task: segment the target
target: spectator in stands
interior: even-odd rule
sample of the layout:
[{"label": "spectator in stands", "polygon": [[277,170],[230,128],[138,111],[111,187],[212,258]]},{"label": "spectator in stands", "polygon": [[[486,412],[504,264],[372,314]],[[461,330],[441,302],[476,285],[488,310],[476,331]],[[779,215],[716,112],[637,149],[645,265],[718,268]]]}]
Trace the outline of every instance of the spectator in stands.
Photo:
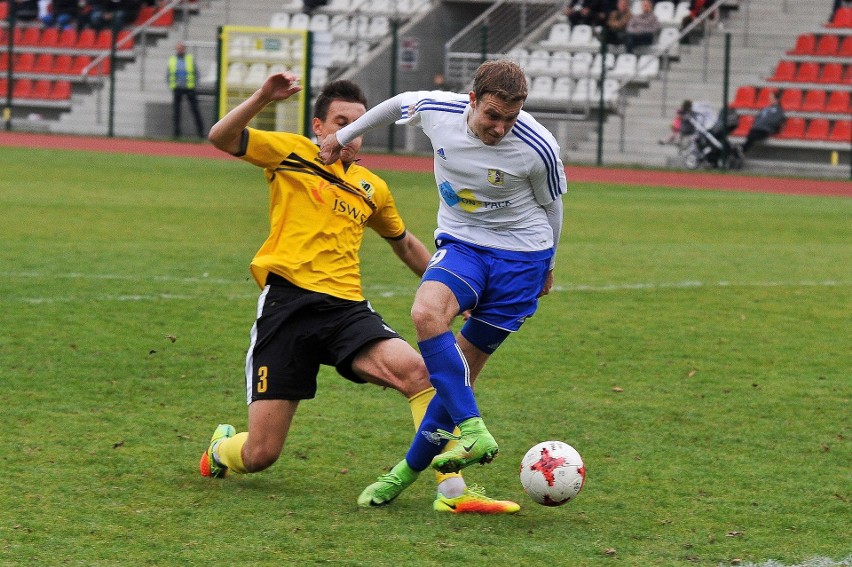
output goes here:
[{"label": "spectator in stands", "polygon": [[329,0],[303,0],[303,12],[310,15],[318,8],[327,5],[329,2]]},{"label": "spectator in stands", "polygon": [[604,25],[607,31],[607,43],[620,45],[625,43],[627,26],[631,18],[632,14],[629,0],[617,0],[617,4],[608,14],[607,19]]},{"label": "spectator in stands", "polygon": [[625,46],[628,53],[633,53],[636,47],[649,46],[653,44],[657,34],[661,30],[661,25],[657,17],[653,12],[653,6],[650,0],[642,0],[642,12],[631,17],[628,23],[626,30]]},{"label": "spectator in stands", "polygon": [[76,24],[79,12],[79,5],[78,0],[52,0],[50,10],[40,18],[44,27],[51,27],[55,26],[61,29],[71,28]]},{"label": "spectator in stands", "polygon": [[671,144],[680,144],[683,135],[690,133],[692,129],[691,123],[689,123],[689,119],[692,109],[692,101],[686,98],[678,109],[670,127],[670,134],[668,138],[661,139],[657,142],[662,145]]},{"label": "spectator in stands", "polygon": [[97,30],[109,28],[116,29],[120,29],[133,22],[137,17],[142,4],[141,0],[87,0],[91,6],[90,21],[93,28]]},{"label": "spectator in stands", "polygon": [[37,0],[15,0],[15,16],[18,21],[34,21],[38,19],[39,15],[39,6]]},{"label": "spectator in stands", "polygon": [[771,103],[759,111],[751,128],[748,133],[745,142],[739,147],[735,148],[740,159],[755,142],[761,141],[779,132],[786,119],[785,115],[780,102],[782,94],[780,90],[776,90],[773,94],[773,98]]},{"label": "spectator in stands", "polygon": [[174,54],[168,59],[167,76],[168,85],[173,94],[173,136],[178,139],[181,135],[181,106],[183,97],[187,99],[194,119],[198,137],[202,138],[206,136],[196,94],[196,85],[199,79],[197,71],[198,66],[192,54],[186,54],[186,45],[182,42],[177,42]]},{"label": "spectator in stands", "polygon": [[[704,13],[715,2],[712,0],[692,0],[690,4],[690,13],[684,17],[681,23],[681,31]],[[720,23],[719,18],[719,10],[708,16],[710,23],[717,25]],[[697,34],[690,34],[691,38],[699,35]]]},{"label": "spectator in stands", "polygon": [[572,0],[564,7],[563,12],[568,18],[571,25],[582,25],[599,26],[604,24],[608,13],[608,6],[612,3],[608,0]]}]

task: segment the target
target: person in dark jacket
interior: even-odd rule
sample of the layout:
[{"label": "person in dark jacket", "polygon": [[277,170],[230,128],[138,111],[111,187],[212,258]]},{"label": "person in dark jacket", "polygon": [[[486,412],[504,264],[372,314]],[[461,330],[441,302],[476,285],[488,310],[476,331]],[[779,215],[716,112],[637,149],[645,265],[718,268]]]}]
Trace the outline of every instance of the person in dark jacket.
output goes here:
[{"label": "person in dark jacket", "polygon": [[773,98],[772,103],[759,111],[745,141],[739,149],[740,155],[744,154],[755,142],[761,141],[780,131],[786,118],[780,103],[781,94],[781,90],[776,90],[773,94]]}]

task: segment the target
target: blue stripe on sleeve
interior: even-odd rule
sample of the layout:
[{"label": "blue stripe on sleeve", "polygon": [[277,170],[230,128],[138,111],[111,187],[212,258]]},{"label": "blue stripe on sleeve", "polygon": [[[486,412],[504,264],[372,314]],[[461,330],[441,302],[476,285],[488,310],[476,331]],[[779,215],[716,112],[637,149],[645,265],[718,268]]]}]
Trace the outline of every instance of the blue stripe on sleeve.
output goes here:
[{"label": "blue stripe on sleeve", "polygon": [[559,185],[558,162],[558,158],[552,145],[527,124],[519,120],[515,124],[513,130],[518,137],[528,145],[540,156],[546,167],[549,193],[554,201],[561,193]]}]

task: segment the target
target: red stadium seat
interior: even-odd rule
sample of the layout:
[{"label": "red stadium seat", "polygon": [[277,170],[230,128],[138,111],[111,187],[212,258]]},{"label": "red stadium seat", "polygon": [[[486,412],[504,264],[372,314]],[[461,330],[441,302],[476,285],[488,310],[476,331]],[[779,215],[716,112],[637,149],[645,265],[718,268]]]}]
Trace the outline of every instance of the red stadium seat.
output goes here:
[{"label": "red stadium seat", "polygon": [[40,73],[44,74],[53,72],[53,55],[49,53],[40,53],[37,57],[33,67],[32,72],[36,73]]},{"label": "red stadium seat", "polygon": [[72,62],[72,56],[68,54],[60,54],[56,56],[54,61],[53,72],[57,74],[71,74]]},{"label": "red stadium seat", "polygon": [[798,111],[802,105],[803,95],[803,91],[800,89],[794,88],[784,89],[780,98],[780,103],[784,111]]},{"label": "red stadium seat", "polygon": [[77,39],[76,47],[79,49],[95,49],[96,34],[95,30],[88,28],[85,29],[81,30],[79,35]]},{"label": "red stadium seat", "polygon": [[837,54],[839,46],[839,36],[832,34],[827,34],[821,36],[817,43],[816,49],[814,55],[823,56],[834,56]]},{"label": "red stadium seat", "polygon": [[829,136],[829,121],[826,119],[819,118],[817,119],[812,119],[808,125],[804,138],[804,139],[816,141],[826,141]]},{"label": "red stadium seat", "polygon": [[838,56],[846,58],[852,57],[852,35],[848,35],[842,39],[838,53]]},{"label": "red stadium seat", "polygon": [[49,95],[51,88],[51,81],[47,80],[39,80],[34,83],[31,93],[30,97],[34,99],[47,99]]},{"label": "red stadium seat", "polygon": [[8,17],[8,3],[6,2],[0,2],[0,19],[7,19]]},{"label": "red stadium seat", "polygon": [[[843,142],[848,143],[852,142],[852,121],[848,120],[839,120],[835,122],[828,139],[831,141]],[[2,92],[1,88],[0,92]]]},{"label": "red stadium seat", "polygon": [[42,31],[41,37],[39,43],[39,47],[55,47],[58,45],[59,37],[59,29],[52,27],[46,29]]},{"label": "red stadium seat", "polygon": [[802,34],[797,37],[796,44],[792,50],[787,51],[787,55],[812,55],[816,48],[816,36],[813,34]]},{"label": "red stadium seat", "polygon": [[777,135],[777,138],[782,139],[801,139],[805,133],[805,119],[800,117],[792,117],[787,119],[781,130]]},{"label": "red stadium seat", "polygon": [[850,93],[846,90],[839,90],[837,91],[832,91],[829,96],[824,111],[828,113],[845,114],[852,114],[852,107],[850,107]]},{"label": "red stadium seat", "polygon": [[852,65],[848,65],[846,69],[846,73],[842,81],[842,84],[848,84],[852,85]]},{"label": "red stadium seat", "polygon": [[768,80],[783,82],[790,82],[794,81],[796,70],[796,65],[794,61],[781,60],[777,65],[775,72]]},{"label": "red stadium seat", "polygon": [[41,32],[38,27],[28,27],[24,28],[21,34],[19,44],[23,46],[37,46],[39,43]]},{"label": "red stadium seat", "polygon": [[77,41],[77,30],[72,28],[68,28],[63,30],[59,33],[59,37],[57,47],[67,49],[71,49],[75,48]]},{"label": "red stadium seat", "polygon": [[138,15],[136,19],[133,24],[135,26],[140,26],[147,20],[155,14],[156,8],[153,6],[149,6],[145,5],[140,8]]},{"label": "red stadium seat", "polygon": [[6,45],[8,42],[8,34],[5,28],[0,28],[0,45]]},{"label": "red stadium seat", "polygon": [[126,50],[133,49],[135,42],[131,35],[130,30],[123,30],[119,32],[117,40],[117,48],[120,50]]},{"label": "red stadium seat", "polygon": [[8,86],[7,79],[5,78],[0,78],[0,99],[5,100],[7,96]]},{"label": "red stadium seat", "polygon": [[101,50],[110,50],[112,43],[112,29],[103,29],[98,32],[94,44],[94,48]]},{"label": "red stadium seat", "polygon": [[800,64],[796,72],[794,81],[798,82],[815,83],[818,81],[820,67],[818,63],[807,61]]},{"label": "red stadium seat", "polygon": [[2,52],[1,54],[0,52],[0,71],[6,71],[8,68],[8,55],[6,52]]},{"label": "red stadium seat", "polygon": [[170,8],[156,19],[152,24],[152,26],[159,27],[170,27],[174,22],[174,10]]},{"label": "red stadium seat", "polygon": [[831,22],[826,26],[833,28],[841,28],[852,27],[852,7],[841,7],[836,12]]},{"label": "red stadium seat", "polygon": [[755,108],[755,99],[757,92],[756,86],[743,86],[738,88],[734,99],[731,104],[731,108],[741,108],[750,109]]},{"label": "red stadium seat", "polygon": [[754,122],[755,117],[752,115],[742,115],[739,119],[737,127],[730,133],[730,136],[735,137],[745,137],[748,133],[750,129]]},{"label": "red stadium seat", "polygon": [[32,92],[33,84],[32,80],[28,79],[19,79],[14,82],[13,93],[13,98],[21,98],[26,99],[31,97]]},{"label": "red stadium seat", "polygon": [[839,63],[827,63],[823,65],[821,74],[818,82],[827,84],[834,83],[841,83],[842,81],[843,66]]},{"label": "red stadium seat", "polygon": [[826,91],[818,89],[808,91],[804,98],[799,110],[803,112],[823,112],[825,108],[827,95]]},{"label": "red stadium seat", "polygon": [[35,53],[31,52],[23,52],[15,55],[13,62],[14,66],[13,70],[17,73],[31,73],[35,63]]},{"label": "red stadium seat", "polygon": [[71,83],[68,81],[55,81],[51,90],[48,98],[52,100],[70,100],[71,96]]},{"label": "red stadium seat", "polygon": [[91,56],[85,55],[79,55],[73,58],[73,62],[71,68],[71,74],[79,75],[86,66],[90,64],[92,60]]},{"label": "red stadium seat", "polygon": [[765,87],[760,89],[755,100],[753,108],[762,108],[768,106],[772,101],[773,93],[777,90],[773,87]]}]

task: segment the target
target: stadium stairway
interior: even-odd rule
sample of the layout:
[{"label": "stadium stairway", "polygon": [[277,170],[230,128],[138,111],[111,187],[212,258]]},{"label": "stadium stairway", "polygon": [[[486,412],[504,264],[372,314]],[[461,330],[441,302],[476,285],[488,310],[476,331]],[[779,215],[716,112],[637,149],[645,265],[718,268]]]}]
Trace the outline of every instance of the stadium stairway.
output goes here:
[{"label": "stadium stairway", "polygon": [[[636,165],[680,168],[684,166],[675,146],[658,144],[657,140],[668,136],[672,119],[682,100],[709,101],[715,109],[721,109],[723,94],[724,32],[731,32],[731,70],[728,101],[732,101],[738,86],[759,83],[769,76],[780,58],[793,46],[799,34],[819,30],[828,19],[831,2],[820,2],[817,10],[812,2],[785,2],[781,0],[747,0],[749,4],[747,32],[744,7],[730,13],[723,21],[723,29],[712,32],[707,47],[709,65],[704,80],[705,42],[681,46],[679,62],[671,65],[666,80],[658,79],[636,96],[628,96],[624,121],[624,151],[621,151],[621,127],[618,116],[610,116],[604,128],[603,161],[605,165]],[[747,159],[744,169],[748,171],[828,176],[849,176],[849,167],[833,167],[828,163],[816,163]],[[564,156],[566,163],[596,163],[598,145],[596,128],[577,123],[583,137],[565,148]]]}]

